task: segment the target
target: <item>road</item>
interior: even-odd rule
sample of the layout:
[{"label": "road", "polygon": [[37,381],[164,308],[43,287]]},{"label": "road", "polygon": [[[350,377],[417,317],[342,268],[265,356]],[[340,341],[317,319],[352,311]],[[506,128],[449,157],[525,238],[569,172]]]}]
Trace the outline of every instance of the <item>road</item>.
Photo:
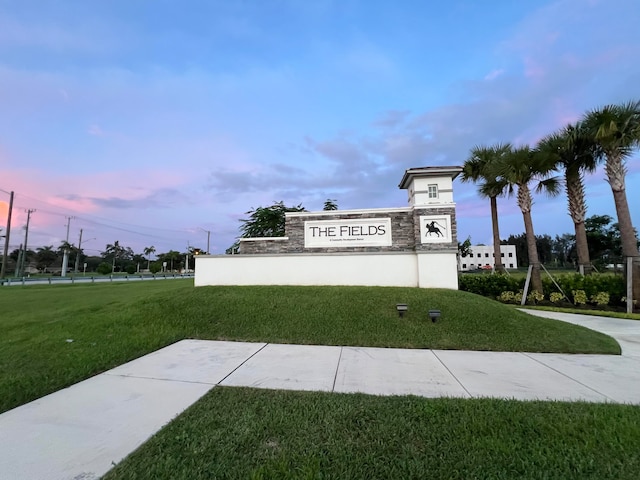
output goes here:
[{"label": "road", "polygon": [[40,285],[56,285],[82,283],[94,283],[135,281],[158,280],[165,280],[189,278],[193,278],[194,273],[186,274],[167,274],[147,275],[141,274],[105,276],[83,276],[65,277],[33,278],[8,278],[0,280],[0,286],[17,286]]}]

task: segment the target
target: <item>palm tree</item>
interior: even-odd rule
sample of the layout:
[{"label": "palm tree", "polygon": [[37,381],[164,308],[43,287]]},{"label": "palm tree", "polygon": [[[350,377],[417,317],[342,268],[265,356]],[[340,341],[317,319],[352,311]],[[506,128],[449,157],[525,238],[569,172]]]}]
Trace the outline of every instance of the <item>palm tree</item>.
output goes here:
[{"label": "palm tree", "polygon": [[151,247],[146,247],[143,252],[147,257],[148,262],[148,266],[147,270],[151,269],[150,268],[150,255],[155,253],[156,251],[155,247],[153,246],[149,246]]},{"label": "palm tree", "polygon": [[511,148],[510,144],[499,144],[489,147],[477,146],[472,149],[470,153],[470,157],[464,162],[461,178],[463,182],[472,182],[476,183],[481,182],[479,186],[478,191],[482,197],[490,199],[490,203],[492,223],[494,256],[495,268],[497,272],[504,272],[504,267],[502,263],[500,247],[501,242],[499,232],[497,204],[497,197],[503,195],[507,186],[506,182],[502,179],[498,177],[492,172],[490,167],[493,163],[498,162],[506,155],[510,152]]},{"label": "palm tree", "polygon": [[534,191],[547,193],[549,195],[556,195],[559,190],[559,182],[557,178],[548,176],[555,170],[555,164],[549,161],[547,156],[527,146],[523,146],[514,149],[491,167],[496,175],[506,182],[509,196],[513,195],[515,189],[517,192],[517,203],[522,212],[524,221],[529,263],[532,267],[531,281],[533,290],[542,292],[542,283],[540,271],[540,265],[531,215],[531,211],[533,202],[529,185],[532,181],[537,183]]},{"label": "palm tree", "polygon": [[601,151],[601,155],[605,162],[605,174],[612,190],[621,235],[623,256],[634,258],[633,277],[633,299],[640,299],[640,259],[634,230],[627,200],[625,184],[626,168],[625,161],[640,144],[640,101],[631,101],[625,104],[615,105],[608,105],[596,110],[591,111],[586,114],[583,121],[589,133],[597,143]]},{"label": "palm tree", "polygon": [[105,252],[103,252],[103,256],[112,256],[112,273],[115,272],[116,259],[121,257],[125,251],[125,247],[120,246],[118,239],[112,244],[107,244],[106,247]]},{"label": "palm tree", "polygon": [[585,197],[584,178],[584,173],[591,173],[595,171],[597,164],[597,150],[595,142],[589,136],[581,122],[574,125],[568,125],[559,131],[547,136],[539,142],[537,147],[540,152],[548,156],[550,161],[555,162],[564,169],[564,181],[568,202],[568,210],[574,224],[578,262],[581,273],[587,274],[591,273],[591,268],[585,223],[587,208]]},{"label": "palm tree", "polygon": [[36,256],[37,268],[43,272],[46,272],[48,267],[55,262],[58,256],[56,252],[53,249],[53,245],[40,247],[36,249]]}]

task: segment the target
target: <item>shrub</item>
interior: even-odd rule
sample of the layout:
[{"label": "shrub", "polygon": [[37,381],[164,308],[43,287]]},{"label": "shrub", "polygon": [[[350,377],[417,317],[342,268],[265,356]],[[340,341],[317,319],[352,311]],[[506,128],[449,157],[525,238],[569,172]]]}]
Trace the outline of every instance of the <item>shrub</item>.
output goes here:
[{"label": "shrub", "polygon": [[551,294],[550,292],[549,298],[552,303],[557,303],[563,300],[564,299],[564,295],[558,292],[552,292]]},{"label": "shrub", "polygon": [[106,262],[102,262],[97,266],[96,271],[101,274],[105,275],[111,273],[112,271],[112,265]]},{"label": "shrub", "polygon": [[599,292],[595,295],[591,296],[590,301],[590,302],[599,306],[604,306],[609,304],[610,299],[610,295],[606,292]]},{"label": "shrub", "polygon": [[523,294],[524,293],[523,290],[519,290],[514,296],[514,299],[516,303],[520,304],[522,300]]},{"label": "shrub", "polygon": [[155,274],[161,271],[162,267],[159,262],[153,262],[152,264],[151,262],[149,269],[151,273]]},{"label": "shrub", "polygon": [[516,279],[505,274],[464,274],[459,276],[459,289],[484,296],[495,298],[499,296],[502,292],[509,291],[516,291],[524,286],[524,279]]},{"label": "shrub", "polygon": [[126,267],[126,272],[129,274],[135,274],[136,272],[136,266],[134,265],[130,265]]},{"label": "shrub", "polygon": [[515,295],[513,291],[504,291],[496,298],[500,301],[506,303],[510,303],[515,301]]},{"label": "shrub", "polygon": [[[565,274],[554,277],[561,289],[566,293],[579,290],[584,291],[588,299],[601,292],[607,292],[610,296],[610,303],[614,304],[620,303],[625,291],[624,277],[618,275],[605,273],[603,274],[595,274],[584,276],[577,274]],[[546,296],[557,290],[551,279],[545,276],[543,279],[543,289]]]},{"label": "shrub", "polygon": [[535,290],[534,289],[527,297],[527,301],[531,303],[535,304],[543,300],[544,300],[544,294]]},{"label": "shrub", "polygon": [[583,305],[587,303],[587,296],[584,290],[572,290],[573,300],[576,305]]}]

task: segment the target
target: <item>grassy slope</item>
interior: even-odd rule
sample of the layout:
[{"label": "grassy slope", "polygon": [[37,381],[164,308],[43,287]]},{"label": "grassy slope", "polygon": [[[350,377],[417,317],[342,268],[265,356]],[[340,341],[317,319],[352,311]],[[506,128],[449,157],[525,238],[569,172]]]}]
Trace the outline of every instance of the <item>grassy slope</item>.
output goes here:
[{"label": "grassy slope", "polygon": [[[0,345],[0,411],[6,410],[123,363],[183,338],[222,339],[291,343],[423,348],[521,351],[618,353],[620,348],[611,338],[579,327],[527,315],[482,297],[458,291],[400,288],[328,287],[205,287],[194,289],[190,280],[161,281],[57,286],[2,287],[0,291],[2,341]],[[442,319],[433,325],[425,317],[429,307],[442,309]],[[406,318],[398,319],[395,303],[409,303],[410,312]]]},{"label": "grassy slope", "polygon": [[217,387],[105,476],[105,480],[244,478],[267,479],[303,478],[384,479],[442,479],[636,479],[640,464],[637,448],[640,443],[640,409],[629,406],[579,403],[525,402],[498,400],[425,399],[414,397],[381,397],[300,392],[287,392]]}]

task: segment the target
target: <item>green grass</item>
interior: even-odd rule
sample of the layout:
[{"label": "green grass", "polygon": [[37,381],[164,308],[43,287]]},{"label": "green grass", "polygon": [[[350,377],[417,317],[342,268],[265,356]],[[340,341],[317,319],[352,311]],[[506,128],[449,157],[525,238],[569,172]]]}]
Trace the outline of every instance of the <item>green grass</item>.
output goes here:
[{"label": "green grass", "polygon": [[[191,279],[142,282],[53,286],[0,287],[0,303],[3,313],[0,322],[0,411],[4,411],[109,369],[184,338],[190,338],[310,344],[509,351],[603,353],[620,354],[619,345],[609,337],[581,327],[528,315],[488,299],[465,292],[408,288],[334,287],[209,287],[193,288]],[[442,319],[434,325],[425,318],[429,308],[441,308]],[[399,319],[395,309],[395,303],[409,303],[408,317]]]},{"label": "green grass", "polygon": [[578,403],[532,402],[480,399],[434,399],[259,390],[216,387],[204,397],[106,475],[105,480],[250,478],[255,479],[321,478],[356,479],[636,479],[640,470],[640,409],[632,406]]}]

